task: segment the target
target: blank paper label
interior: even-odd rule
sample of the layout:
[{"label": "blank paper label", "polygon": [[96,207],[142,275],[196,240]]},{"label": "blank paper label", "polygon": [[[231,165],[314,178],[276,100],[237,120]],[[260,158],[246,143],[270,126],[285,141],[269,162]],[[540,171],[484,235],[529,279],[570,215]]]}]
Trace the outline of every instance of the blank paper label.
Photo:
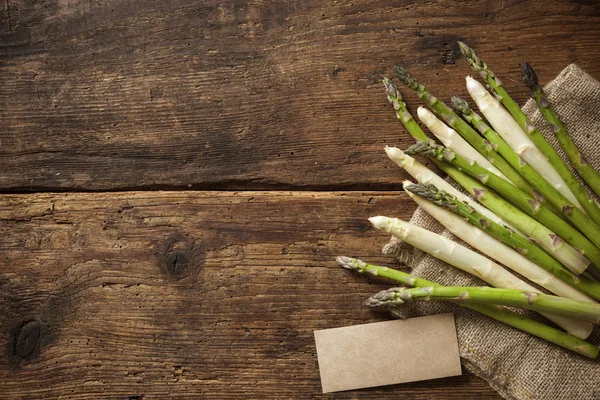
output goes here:
[{"label": "blank paper label", "polygon": [[428,316],[316,331],[314,331],[323,393],[394,384],[460,375],[461,369],[454,317],[452,313]]}]

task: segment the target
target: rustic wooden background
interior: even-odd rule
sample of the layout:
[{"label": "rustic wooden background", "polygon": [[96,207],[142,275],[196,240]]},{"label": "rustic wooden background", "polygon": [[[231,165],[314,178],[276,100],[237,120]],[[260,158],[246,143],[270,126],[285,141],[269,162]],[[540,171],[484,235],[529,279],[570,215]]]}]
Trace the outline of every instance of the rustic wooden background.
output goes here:
[{"label": "rustic wooden background", "polygon": [[[467,373],[460,377],[322,396],[312,330],[387,319],[361,306],[363,299],[386,284],[343,272],[332,259],[339,254],[358,256],[386,265],[394,265],[378,251],[387,238],[371,230],[365,218],[379,213],[409,218],[415,206],[399,190],[405,174],[387,160],[381,148],[386,144],[405,146],[412,142],[395,118],[383,94],[379,78],[392,75],[393,63],[402,63],[442,98],[465,93],[463,79],[470,71],[460,55],[455,40],[465,40],[482,55],[521,104],[528,96],[519,78],[520,62],[528,59],[545,83],[572,61],[600,78],[600,6],[597,1],[450,1],[314,1],[4,0],[0,6],[0,239],[2,266],[0,272],[0,397],[8,399],[78,398],[335,399],[499,399],[485,382]],[[419,103],[413,94],[403,90],[413,110]]]}]

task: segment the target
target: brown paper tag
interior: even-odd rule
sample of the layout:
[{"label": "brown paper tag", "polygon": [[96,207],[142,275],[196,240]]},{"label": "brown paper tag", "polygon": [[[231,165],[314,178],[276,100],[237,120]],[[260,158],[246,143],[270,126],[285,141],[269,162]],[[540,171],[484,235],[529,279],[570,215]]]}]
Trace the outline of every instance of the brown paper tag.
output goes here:
[{"label": "brown paper tag", "polygon": [[416,381],[460,375],[461,368],[454,317],[452,313],[436,315],[322,330],[314,331],[323,393]]}]

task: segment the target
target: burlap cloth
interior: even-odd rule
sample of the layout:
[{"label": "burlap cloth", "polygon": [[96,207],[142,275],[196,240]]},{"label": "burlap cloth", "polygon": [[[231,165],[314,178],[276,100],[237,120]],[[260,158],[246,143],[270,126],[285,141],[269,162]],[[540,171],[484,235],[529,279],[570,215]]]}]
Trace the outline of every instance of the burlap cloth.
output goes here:
[{"label": "burlap cloth", "polygon": [[[409,310],[392,312],[398,317],[406,317],[407,311],[412,315],[427,315],[451,311],[455,313],[460,354],[464,366],[474,374],[484,379],[506,399],[573,400],[600,399],[600,360],[591,360],[503,324],[473,311],[452,304],[418,302]],[[591,164],[598,170],[600,166],[600,152],[598,148],[600,135],[600,83],[572,63],[545,87],[545,91],[578,147]],[[383,253],[395,257],[412,269],[415,275],[446,285],[485,285],[481,281],[393,238],[383,249]],[[535,103],[531,100],[522,108],[568,164],[568,160],[544,120]],[[424,228],[451,238],[464,245],[424,211],[418,208],[410,221]],[[600,327],[596,327],[587,341],[600,346]],[[527,315],[553,326],[550,322],[537,314],[528,312]]]}]

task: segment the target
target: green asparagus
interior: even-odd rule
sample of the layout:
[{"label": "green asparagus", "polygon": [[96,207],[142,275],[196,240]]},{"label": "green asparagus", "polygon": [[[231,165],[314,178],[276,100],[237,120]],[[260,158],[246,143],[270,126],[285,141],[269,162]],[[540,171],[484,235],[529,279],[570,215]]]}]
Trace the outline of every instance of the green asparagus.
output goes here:
[{"label": "green asparagus", "polygon": [[[420,142],[410,147],[405,153],[412,155],[420,154],[448,162],[477,179],[485,185],[496,191],[522,210],[556,233],[562,238],[579,250],[596,265],[600,265],[600,251],[596,246],[600,245],[600,227],[575,212],[576,208],[572,207],[562,211],[569,219],[577,222],[577,226],[583,229],[589,240],[577,230],[546,208],[535,198],[517,190],[510,184],[481,167],[476,163],[472,164],[467,160],[451,151],[432,142],[428,143]],[[581,270],[571,270],[576,274],[581,274]],[[566,267],[571,268],[571,264]]]},{"label": "green asparagus", "polygon": [[596,303],[584,302],[556,296],[533,292],[510,289],[486,287],[452,286],[427,286],[429,287],[411,288],[398,287],[382,291],[372,296],[364,304],[371,307],[392,306],[398,306],[407,302],[419,300],[430,301],[450,301],[460,303],[472,303],[508,306],[561,316],[566,316],[587,321],[597,325],[600,324],[600,304]]},{"label": "green asparagus", "polygon": [[[494,145],[497,150],[532,186],[537,199],[552,211],[569,209],[576,207],[573,203],[565,197],[542,177],[539,173],[526,162],[488,125],[483,120],[483,118],[473,111],[465,100],[459,98],[455,96],[452,99],[453,108],[459,112],[465,120],[469,122],[489,141]],[[558,215],[564,215],[560,211]]]},{"label": "green asparagus", "polygon": [[[560,157],[553,147],[549,144],[536,127],[532,124],[516,102],[508,95],[501,82],[487,66],[484,61],[479,58],[472,49],[462,42],[458,42],[462,53],[463,53],[472,69],[478,72],[497,96],[502,103],[537,147],[547,158],[550,163],[566,183],[571,191],[589,216],[598,215],[598,206],[593,199],[589,197],[585,189]],[[598,223],[595,216],[593,220]]]},{"label": "green asparagus", "polygon": [[[527,317],[498,306],[478,304],[459,304],[460,306],[469,308],[475,311],[488,316],[498,321],[517,329],[535,336],[592,359],[596,358],[598,354],[598,348],[593,345],[557,329],[551,327]],[[344,268],[355,271],[385,278],[410,286],[420,287],[441,286],[436,283],[396,270],[365,263],[363,261],[347,257],[338,257],[337,262]]]},{"label": "green asparagus", "polygon": [[[557,139],[567,155],[573,167],[577,170],[579,174],[596,194],[600,196],[600,176],[585,159],[576,146],[568,134],[561,120],[555,112],[552,105],[548,100],[542,88],[539,84],[537,75],[531,66],[525,61],[522,66],[522,73],[523,81],[530,89],[543,115],[548,122]],[[594,207],[596,212],[590,215],[596,223],[600,223],[600,207]]]},{"label": "green asparagus", "polygon": [[403,68],[395,65],[395,73],[404,84],[415,91],[419,97],[423,100],[454,129],[481,154],[497,168],[513,183],[520,189],[527,193],[532,194],[532,188],[522,176],[516,171],[494,150],[492,145],[485,140],[447,106],[435,97],[407,71]]},{"label": "green asparagus", "polygon": [[[590,263],[580,252],[564,241],[556,234],[540,223],[509,203],[492,191],[473,178],[449,164],[437,159],[433,159],[437,166],[461,186],[480,203],[491,210],[485,215],[489,218],[493,218],[495,213],[498,219],[504,220],[504,224],[513,227],[524,235],[537,241],[543,248],[564,265],[568,265],[571,270],[585,270]],[[409,113],[398,89],[391,80],[385,78],[384,83],[388,99],[393,105],[400,120],[413,138],[419,141],[428,141],[425,134]],[[411,157],[405,155],[399,148],[386,148],[386,152],[390,158],[419,181],[427,177],[427,184],[431,178],[436,178],[436,185],[442,184],[443,180]],[[447,185],[445,190],[453,190],[451,186]],[[487,209],[479,210],[480,213],[485,213]]]},{"label": "green asparagus", "polygon": [[563,281],[594,298],[600,299],[600,283],[583,276],[575,276],[566,268],[547,253],[519,234],[487,218],[468,205],[433,185],[429,184],[414,184],[405,186],[406,190],[423,197],[440,207],[447,209],[459,215],[473,225],[516,250],[521,254]]}]

